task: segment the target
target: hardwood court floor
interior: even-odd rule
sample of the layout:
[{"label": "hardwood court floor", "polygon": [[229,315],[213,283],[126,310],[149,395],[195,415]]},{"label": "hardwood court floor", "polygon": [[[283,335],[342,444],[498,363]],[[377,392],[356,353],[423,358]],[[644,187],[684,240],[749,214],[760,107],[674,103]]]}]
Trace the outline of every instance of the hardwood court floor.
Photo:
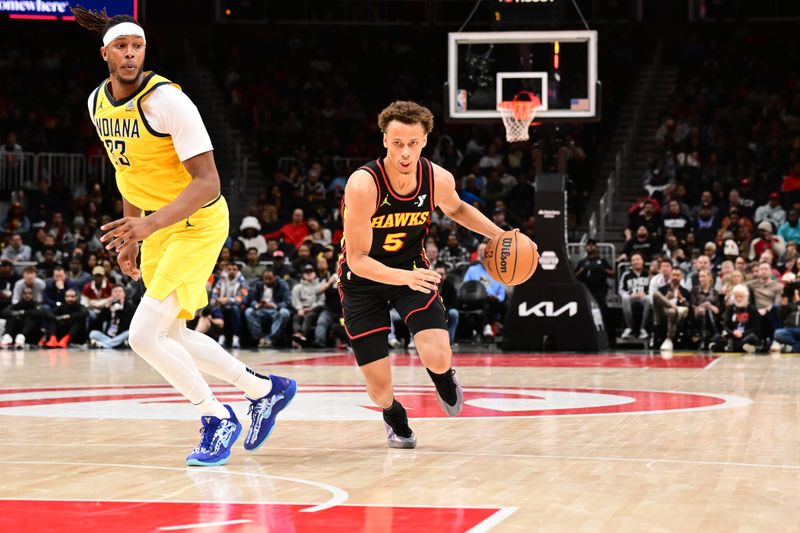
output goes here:
[{"label": "hardwood court floor", "polygon": [[[200,532],[325,531],[736,531],[800,531],[800,401],[800,358],[755,356],[676,356],[672,359],[633,353],[553,355],[467,353],[455,357],[468,402],[460,418],[445,418],[437,405],[430,382],[416,356],[394,355],[396,394],[408,408],[419,442],[417,450],[387,450],[380,412],[371,408],[359,373],[346,353],[241,352],[239,357],[259,370],[292,376],[299,381],[299,394],[264,447],[249,454],[237,442],[230,462],[222,468],[186,468],[184,458],[198,440],[196,415],[150,367],[131,352],[94,351],[0,352],[0,447],[0,532],[196,531]],[[246,406],[234,388],[221,384],[213,386],[223,401],[233,402],[247,429]]]}]

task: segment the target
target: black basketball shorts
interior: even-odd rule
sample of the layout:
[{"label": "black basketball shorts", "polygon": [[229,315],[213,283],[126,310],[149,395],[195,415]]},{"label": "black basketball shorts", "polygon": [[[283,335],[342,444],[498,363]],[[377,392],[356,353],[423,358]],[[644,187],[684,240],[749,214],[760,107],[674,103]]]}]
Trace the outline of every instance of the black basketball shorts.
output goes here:
[{"label": "black basketball shorts", "polygon": [[359,367],[388,356],[388,334],[390,330],[390,307],[395,307],[413,335],[427,329],[447,329],[446,312],[438,292],[427,294],[413,290],[406,286],[397,286],[381,284],[363,285],[344,283],[339,288],[342,301],[345,328]]}]

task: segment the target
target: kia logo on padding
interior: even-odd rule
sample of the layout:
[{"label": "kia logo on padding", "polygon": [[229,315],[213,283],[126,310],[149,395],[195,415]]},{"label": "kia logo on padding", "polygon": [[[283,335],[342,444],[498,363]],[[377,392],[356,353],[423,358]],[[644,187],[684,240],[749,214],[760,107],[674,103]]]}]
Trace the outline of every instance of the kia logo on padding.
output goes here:
[{"label": "kia logo on padding", "polygon": [[519,316],[524,317],[532,315],[539,317],[557,317],[567,313],[569,317],[577,315],[578,311],[578,307],[577,302],[570,302],[557,309],[556,310],[554,302],[548,301],[544,301],[538,303],[532,307],[528,308],[527,302],[519,303],[518,310]]}]

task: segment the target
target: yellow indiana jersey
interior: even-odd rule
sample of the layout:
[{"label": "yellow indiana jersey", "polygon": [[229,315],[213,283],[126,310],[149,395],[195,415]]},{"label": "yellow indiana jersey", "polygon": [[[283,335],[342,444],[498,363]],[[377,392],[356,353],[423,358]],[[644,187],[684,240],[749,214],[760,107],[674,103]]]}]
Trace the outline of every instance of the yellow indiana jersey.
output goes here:
[{"label": "yellow indiana jersey", "polygon": [[115,100],[108,90],[108,80],[104,81],[93,93],[93,121],[99,136],[116,170],[116,183],[123,197],[135,206],[148,211],[154,211],[173,201],[193,180],[182,164],[174,148],[170,135],[152,130],[142,110],[142,103],[158,86],[169,84],[181,88],[163,77],[151,72],[145,72],[145,77],[140,87],[130,96],[121,100]]}]

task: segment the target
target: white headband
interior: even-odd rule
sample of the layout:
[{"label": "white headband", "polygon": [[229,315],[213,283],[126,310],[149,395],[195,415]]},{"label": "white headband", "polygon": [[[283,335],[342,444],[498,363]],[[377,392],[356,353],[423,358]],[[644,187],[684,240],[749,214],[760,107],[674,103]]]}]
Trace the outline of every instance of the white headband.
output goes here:
[{"label": "white headband", "polygon": [[104,46],[108,46],[115,39],[122,36],[136,36],[140,37],[146,41],[144,31],[139,25],[131,22],[123,22],[110,28],[103,36],[103,42]]}]

